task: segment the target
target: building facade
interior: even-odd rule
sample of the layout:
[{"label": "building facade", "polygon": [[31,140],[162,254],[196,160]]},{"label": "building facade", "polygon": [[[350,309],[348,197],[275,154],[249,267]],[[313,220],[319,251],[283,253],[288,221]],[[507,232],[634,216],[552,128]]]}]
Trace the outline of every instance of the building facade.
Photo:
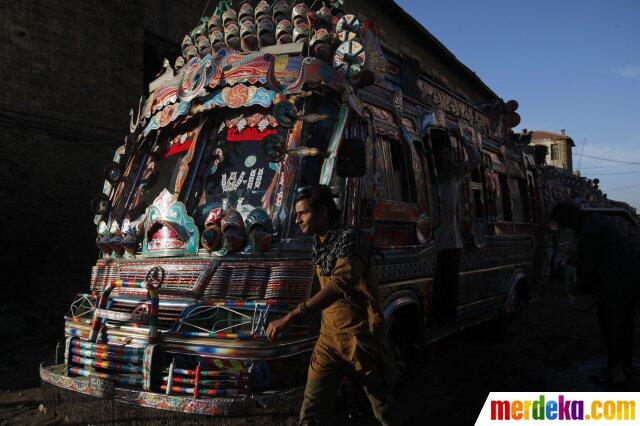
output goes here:
[{"label": "building facade", "polygon": [[559,133],[538,130],[527,132],[525,128],[522,134],[531,135],[531,145],[539,145],[547,147],[546,163],[547,165],[563,169],[573,173],[573,161],[572,148],[576,146],[571,137],[567,135],[564,129]]}]

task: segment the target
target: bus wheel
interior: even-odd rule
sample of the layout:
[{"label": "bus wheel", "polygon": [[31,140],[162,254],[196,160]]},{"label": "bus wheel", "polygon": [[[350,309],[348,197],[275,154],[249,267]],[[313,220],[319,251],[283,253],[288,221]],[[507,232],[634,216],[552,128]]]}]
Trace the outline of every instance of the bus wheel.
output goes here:
[{"label": "bus wheel", "polygon": [[387,342],[389,347],[394,357],[398,376],[397,388],[401,388],[419,380],[423,380],[429,372],[435,357],[435,342],[428,345],[424,344],[424,328],[422,327],[423,321],[417,309],[408,308],[403,311],[395,313],[388,319]]}]

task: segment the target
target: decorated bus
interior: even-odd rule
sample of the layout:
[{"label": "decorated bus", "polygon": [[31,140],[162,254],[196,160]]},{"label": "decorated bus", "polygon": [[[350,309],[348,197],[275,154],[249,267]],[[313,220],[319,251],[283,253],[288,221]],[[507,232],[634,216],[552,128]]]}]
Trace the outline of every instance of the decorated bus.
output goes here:
[{"label": "decorated bus", "polygon": [[[534,160],[533,151],[514,139],[510,129],[518,124],[517,103],[496,100],[482,106],[469,102],[426,75],[416,79],[413,92],[398,87],[398,66],[385,47],[376,22],[343,9],[340,2],[288,2],[284,0],[234,3],[224,0],[182,40],[182,55],[168,62],[131,114],[130,132],[106,169],[106,182],[92,203],[99,254],[86,293],[77,295],[65,318],[65,333],[54,363],[43,363],[39,372],[43,381],[64,389],[146,407],[207,415],[238,415],[299,410],[310,355],[319,327],[318,320],[299,320],[276,342],[269,342],[264,332],[269,322],[284,315],[316,291],[311,253],[312,238],[303,235],[295,224],[294,199],[298,188],[316,184],[330,185],[341,210],[340,224],[354,228],[382,253],[376,264],[392,346],[400,369],[406,368],[411,349],[477,322],[497,318],[508,322],[546,278],[544,174]],[[433,297],[438,244],[433,231],[447,221],[457,223],[463,243],[454,284],[459,287],[455,323],[442,326],[428,321],[438,302]],[[462,146],[474,146],[482,160],[460,179],[455,212],[444,211],[443,165],[463,167],[469,153]]]}]

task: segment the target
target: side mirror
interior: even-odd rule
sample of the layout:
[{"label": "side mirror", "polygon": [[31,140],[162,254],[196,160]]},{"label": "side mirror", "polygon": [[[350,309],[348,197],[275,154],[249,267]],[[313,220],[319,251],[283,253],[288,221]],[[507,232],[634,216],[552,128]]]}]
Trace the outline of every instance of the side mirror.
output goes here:
[{"label": "side mirror", "polygon": [[336,163],[336,172],[338,176],[342,178],[357,177],[363,177],[366,173],[366,151],[365,142],[361,139],[347,139],[342,142],[339,150]]}]

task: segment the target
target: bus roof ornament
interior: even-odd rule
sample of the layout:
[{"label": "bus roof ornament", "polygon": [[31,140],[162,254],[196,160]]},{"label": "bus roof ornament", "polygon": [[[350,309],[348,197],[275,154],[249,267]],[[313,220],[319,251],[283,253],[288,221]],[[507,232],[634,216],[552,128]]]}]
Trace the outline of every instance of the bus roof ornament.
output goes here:
[{"label": "bus roof ornament", "polygon": [[261,145],[262,151],[267,158],[273,163],[277,163],[283,160],[286,154],[285,142],[281,135],[270,135],[264,138]]},{"label": "bus roof ornament", "polygon": [[280,126],[287,128],[291,128],[295,124],[298,112],[295,106],[292,102],[288,101],[282,101],[274,105],[273,114],[276,120]]}]

